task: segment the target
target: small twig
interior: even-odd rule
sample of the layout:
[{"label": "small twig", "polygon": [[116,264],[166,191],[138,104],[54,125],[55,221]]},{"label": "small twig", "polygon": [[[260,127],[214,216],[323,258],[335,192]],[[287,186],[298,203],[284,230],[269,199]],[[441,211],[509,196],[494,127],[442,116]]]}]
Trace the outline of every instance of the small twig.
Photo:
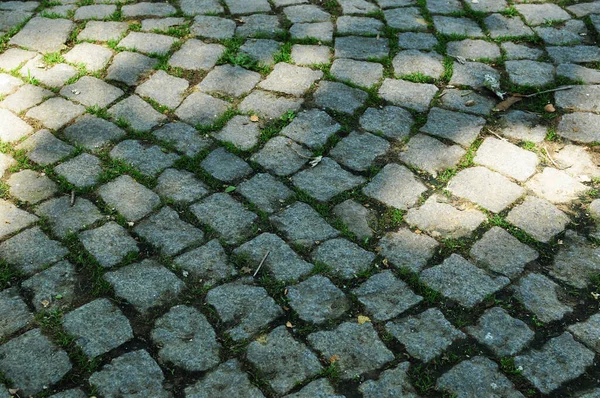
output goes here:
[{"label": "small twig", "polygon": [[255,271],[253,275],[253,277],[255,277],[261,268],[263,264],[267,258],[270,253],[270,251],[267,251],[259,265]]},{"label": "small twig", "polygon": [[73,207],[75,203],[75,190],[72,190],[71,193],[70,203],[70,207]]},{"label": "small twig", "polygon": [[544,149],[548,158],[557,169],[562,170],[562,168],[554,161],[550,155],[550,154],[547,148],[544,145]]},{"label": "small twig", "polygon": [[498,134],[492,130],[488,128],[487,127],[487,131],[494,135],[499,139],[503,141],[507,141],[507,139],[503,137],[502,137]]},{"label": "small twig", "polygon": [[573,88],[574,86],[570,85],[572,86],[564,86],[535,93],[527,95],[525,95],[522,97],[528,98],[547,93],[559,91],[566,90]]}]

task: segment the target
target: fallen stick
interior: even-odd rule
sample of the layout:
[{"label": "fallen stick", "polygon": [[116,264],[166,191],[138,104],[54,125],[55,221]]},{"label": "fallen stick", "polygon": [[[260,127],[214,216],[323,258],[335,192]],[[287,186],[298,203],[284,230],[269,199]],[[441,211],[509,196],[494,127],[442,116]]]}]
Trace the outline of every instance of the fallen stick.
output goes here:
[{"label": "fallen stick", "polygon": [[267,251],[259,265],[255,271],[253,275],[253,277],[255,277],[261,268],[263,264],[267,258],[270,253],[270,251]]}]

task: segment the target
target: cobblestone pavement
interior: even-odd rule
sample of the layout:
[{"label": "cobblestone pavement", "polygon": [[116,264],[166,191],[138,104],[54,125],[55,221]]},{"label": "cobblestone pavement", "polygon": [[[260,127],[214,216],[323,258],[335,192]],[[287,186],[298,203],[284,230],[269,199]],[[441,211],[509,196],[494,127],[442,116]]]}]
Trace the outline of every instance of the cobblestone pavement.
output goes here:
[{"label": "cobblestone pavement", "polygon": [[[600,227],[600,1],[442,0],[178,0],[163,2],[50,0],[0,3],[0,397],[187,397],[600,397]],[[504,109],[491,88],[510,94],[532,94]]]}]

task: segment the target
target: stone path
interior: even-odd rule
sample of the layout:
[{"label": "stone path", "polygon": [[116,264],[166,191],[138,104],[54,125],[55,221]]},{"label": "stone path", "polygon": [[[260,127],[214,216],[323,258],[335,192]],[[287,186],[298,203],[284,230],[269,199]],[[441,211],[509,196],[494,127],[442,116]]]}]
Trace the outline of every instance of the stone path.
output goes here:
[{"label": "stone path", "polygon": [[[183,397],[600,397],[600,46],[600,1],[548,0],[203,0],[141,1],[91,0],[0,1],[0,397]],[[572,88],[522,99],[505,112],[495,109],[501,100],[488,88],[495,80],[502,92],[530,94],[570,84]]]}]

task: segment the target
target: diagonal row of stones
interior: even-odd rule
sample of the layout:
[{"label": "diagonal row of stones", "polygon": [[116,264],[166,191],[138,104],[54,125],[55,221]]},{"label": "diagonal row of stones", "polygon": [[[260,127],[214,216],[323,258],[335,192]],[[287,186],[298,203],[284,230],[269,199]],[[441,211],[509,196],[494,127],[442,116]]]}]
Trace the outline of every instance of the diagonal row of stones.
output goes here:
[{"label": "diagonal row of stones", "polygon": [[[600,219],[600,201],[583,206],[579,198],[592,190],[600,173],[597,154],[585,145],[598,142],[598,72],[589,66],[600,59],[595,39],[600,23],[600,2],[584,3],[562,8],[552,3],[522,4],[488,1],[338,0],[332,9],[306,0],[181,0],[174,5],[165,3],[76,2],[68,0],[54,5],[14,1],[0,3],[0,27],[9,43],[0,54],[0,171],[8,194],[0,202],[0,312],[10,315],[0,322],[0,375],[26,395],[63,390],[52,397],[137,396],[339,396],[346,391],[336,378],[353,382],[352,391],[366,397],[448,393],[464,397],[523,396],[523,382],[543,394],[594,396],[587,374],[598,351],[598,310],[587,296],[582,305],[571,292],[587,292],[591,276],[600,270],[596,228],[574,231],[570,216],[579,208]],[[561,78],[586,84],[554,94],[555,106],[564,114],[555,128],[563,143],[546,142],[547,128],[537,115],[517,110],[506,112],[489,128],[496,100],[482,88],[488,78],[499,80],[514,87],[542,88]],[[443,361],[446,354],[463,343],[477,348],[439,372],[436,385],[424,388],[414,368]],[[77,388],[64,380],[80,373],[79,354],[102,365],[79,376]],[[517,310],[488,303],[492,295],[518,300]],[[513,43],[515,37],[539,37],[546,48]],[[60,333],[75,340],[65,345],[48,322],[58,316]],[[457,303],[471,321],[463,328],[453,309]],[[521,379],[514,378],[500,359],[509,357]],[[183,381],[168,377],[171,367],[187,372]],[[547,337],[543,324],[560,325],[560,332]],[[184,40],[168,35],[179,29],[190,29]],[[231,38],[244,43],[231,55]],[[468,242],[468,249],[453,249],[453,243]],[[492,66],[504,56],[503,71]],[[385,217],[401,219],[384,226]],[[291,36],[290,48],[280,41]]]}]

